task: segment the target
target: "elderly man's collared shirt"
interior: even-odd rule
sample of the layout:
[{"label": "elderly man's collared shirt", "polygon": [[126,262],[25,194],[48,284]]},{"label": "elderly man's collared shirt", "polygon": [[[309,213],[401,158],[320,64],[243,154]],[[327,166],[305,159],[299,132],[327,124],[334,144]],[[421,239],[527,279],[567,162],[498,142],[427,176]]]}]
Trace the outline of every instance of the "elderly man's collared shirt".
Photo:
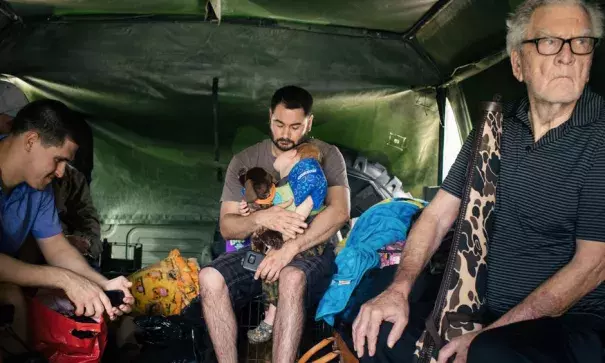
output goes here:
[{"label": "elderly man's collared shirt", "polygon": [[[506,107],[503,129],[501,155],[501,166],[493,230],[488,252],[487,300],[489,309],[497,313],[504,313],[520,303],[541,284],[570,262],[575,252],[577,239],[605,242],[605,100],[600,96],[586,89],[576,106],[571,118],[563,124],[551,130],[535,143],[528,115],[529,103],[527,98]],[[474,133],[472,131],[442,186],[444,190],[460,198],[463,193],[464,179]],[[577,303],[570,311],[595,313],[605,317],[605,283]],[[581,282],[569,281],[570,285]]]}]

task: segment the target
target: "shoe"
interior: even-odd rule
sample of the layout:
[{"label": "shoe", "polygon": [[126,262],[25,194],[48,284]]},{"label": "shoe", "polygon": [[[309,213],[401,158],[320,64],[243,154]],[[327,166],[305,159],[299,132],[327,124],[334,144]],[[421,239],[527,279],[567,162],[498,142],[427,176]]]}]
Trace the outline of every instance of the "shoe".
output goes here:
[{"label": "shoe", "polygon": [[264,343],[272,339],[272,332],[273,326],[266,323],[266,322],[262,321],[258,327],[247,332],[248,339],[251,344],[257,344]]}]

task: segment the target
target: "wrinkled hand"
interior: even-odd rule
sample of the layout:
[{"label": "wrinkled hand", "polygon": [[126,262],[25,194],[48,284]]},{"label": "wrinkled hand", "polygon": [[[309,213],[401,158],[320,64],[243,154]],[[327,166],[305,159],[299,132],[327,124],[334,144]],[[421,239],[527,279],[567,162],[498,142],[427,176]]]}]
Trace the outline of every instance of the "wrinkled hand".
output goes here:
[{"label": "wrinkled hand", "polygon": [[71,235],[66,236],[66,237],[70,244],[77,249],[80,254],[84,255],[88,253],[91,245],[91,242],[87,239],[81,236]]},{"label": "wrinkled hand", "polygon": [[102,288],[96,284],[81,276],[74,273],[69,273],[67,280],[68,281],[64,289],[66,295],[76,308],[75,313],[78,316],[84,315],[90,317],[94,317],[98,322],[104,312],[107,311],[110,319],[114,319],[115,315],[112,310],[111,302],[104,292]]},{"label": "wrinkled hand", "polygon": [[254,277],[255,281],[260,278],[268,283],[272,283],[278,280],[281,270],[285,267],[292,261],[296,254],[292,245],[285,244],[280,250],[272,249],[268,252],[258,267]]},{"label": "wrinkled hand", "polygon": [[250,209],[247,202],[244,200],[242,200],[239,205],[239,209],[238,211],[241,216],[249,216],[251,213]]},{"label": "wrinkled hand", "polygon": [[468,350],[473,340],[481,331],[476,332],[468,333],[456,338],[455,338],[441,349],[438,358],[438,363],[447,363],[451,356],[456,355],[455,359],[453,363],[465,363],[467,359]]},{"label": "wrinkled hand", "polygon": [[307,227],[304,217],[292,211],[288,211],[283,208],[285,208],[292,204],[292,200],[289,201],[265,210],[255,212],[257,224],[268,229],[282,233],[283,237],[289,239],[295,239],[297,234],[302,234]]},{"label": "wrinkled hand", "polygon": [[130,290],[132,283],[122,276],[120,276],[111,280],[110,280],[105,284],[104,289],[106,291],[115,290],[119,290],[123,291],[125,296],[123,300],[124,304],[123,304],[118,307],[112,307],[112,314],[115,316],[120,316],[126,313],[130,313],[132,309],[131,306],[134,302],[134,298],[131,293]]},{"label": "wrinkled hand", "polygon": [[353,332],[354,348],[359,358],[363,357],[364,353],[364,346],[367,340],[368,352],[370,356],[374,356],[376,349],[376,345],[381,323],[385,321],[393,323],[394,325],[388,337],[387,344],[391,349],[399,339],[408,323],[409,315],[409,304],[407,298],[403,293],[393,290],[388,289],[381,294],[368,302],[362,306],[358,315],[353,324]]}]

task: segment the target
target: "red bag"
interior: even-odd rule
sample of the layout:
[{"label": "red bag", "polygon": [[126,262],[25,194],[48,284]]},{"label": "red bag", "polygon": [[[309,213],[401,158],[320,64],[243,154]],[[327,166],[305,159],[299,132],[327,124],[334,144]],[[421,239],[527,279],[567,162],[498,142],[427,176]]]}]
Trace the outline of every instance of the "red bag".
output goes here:
[{"label": "red bag", "polygon": [[[75,321],[53,310],[42,303],[36,297],[30,301],[29,316],[29,321],[32,332],[32,340],[34,349],[42,354],[52,363],[96,363],[100,362],[107,340],[107,326],[103,319],[98,323],[83,323]],[[80,338],[73,335],[73,331],[82,332],[93,337]]]}]

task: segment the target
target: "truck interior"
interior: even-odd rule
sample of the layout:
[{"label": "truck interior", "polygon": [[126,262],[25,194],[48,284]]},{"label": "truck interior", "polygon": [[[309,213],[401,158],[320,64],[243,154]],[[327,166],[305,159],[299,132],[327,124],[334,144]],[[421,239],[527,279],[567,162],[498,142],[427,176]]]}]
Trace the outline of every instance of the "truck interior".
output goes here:
[{"label": "truck interior", "polygon": [[[177,247],[184,256],[197,258],[201,266],[212,259],[221,240],[218,230],[219,200],[228,163],[234,154],[269,136],[268,115],[270,95],[281,86],[293,84],[309,89],[315,100],[312,136],[338,146],[345,157],[351,189],[352,218],[385,198],[407,196],[430,201],[479,115],[481,103],[496,98],[505,102],[524,95],[525,87],[513,78],[505,48],[506,17],[522,0],[278,0],[0,0],[0,78],[19,87],[30,101],[42,98],[58,99],[85,116],[93,135],[93,168],[90,189],[102,222],[102,237],[107,240],[106,260],[126,261],[126,271],[153,264]],[[605,46],[596,49],[590,84],[593,90],[605,95]],[[247,361],[263,361],[262,353],[250,351]],[[117,262],[112,269],[125,268]]]}]

